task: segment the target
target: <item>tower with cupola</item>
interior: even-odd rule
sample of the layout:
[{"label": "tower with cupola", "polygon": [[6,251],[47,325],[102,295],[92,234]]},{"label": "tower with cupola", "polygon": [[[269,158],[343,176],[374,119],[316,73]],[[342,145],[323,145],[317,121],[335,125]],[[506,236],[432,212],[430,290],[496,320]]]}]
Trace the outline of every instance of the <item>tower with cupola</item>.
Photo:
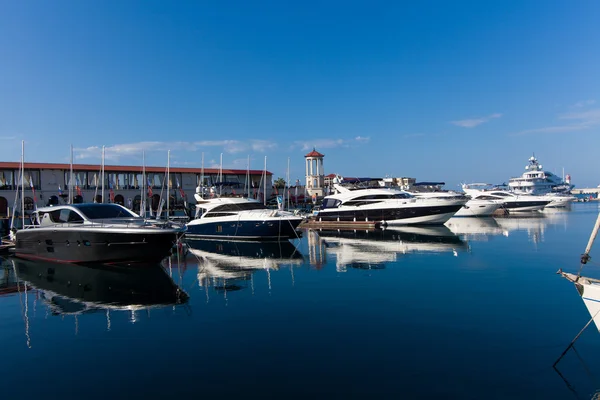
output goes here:
[{"label": "tower with cupola", "polygon": [[324,155],[318,152],[314,147],[311,152],[305,155],[306,169],[306,189],[309,196],[314,197],[312,196],[322,197],[324,194],[324,176],[323,161]]}]

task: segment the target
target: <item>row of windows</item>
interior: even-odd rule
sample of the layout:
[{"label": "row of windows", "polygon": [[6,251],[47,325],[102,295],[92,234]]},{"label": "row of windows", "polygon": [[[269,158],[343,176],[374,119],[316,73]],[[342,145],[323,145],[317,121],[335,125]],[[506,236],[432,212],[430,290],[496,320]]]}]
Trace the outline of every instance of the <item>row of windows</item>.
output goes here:
[{"label": "row of windows", "polygon": [[[161,189],[166,182],[166,173],[146,173],[145,180],[142,173],[105,173],[104,184],[106,188],[121,189],[141,189],[150,186],[154,189]],[[13,190],[23,182],[26,187],[32,187],[37,190],[41,189],[41,170],[25,170],[24,181],[20,178],[20,170],[0,170],[0,190]],[[71,171],[64,171],[63,181],[57,180],[56,185],[67,191],[70,184],[81,189],[92,189],[102,186],[100,171],[74,171],[71,179]],[[185,182],[181,173],[171,173],[169,187],[175,189],[183,187],[188,188],[199,186],[202,180],[202,175],[198,174],[192,177],[185,175]],[[214,186],[219,180],[217,174],[204,175],[203,185],[208,186]],[[223,178],[226,182],[239,182],[243,186],[246,179],[245,175],[230,175]],[[258,187],[260,182],[252,180],[251,187]]]}]

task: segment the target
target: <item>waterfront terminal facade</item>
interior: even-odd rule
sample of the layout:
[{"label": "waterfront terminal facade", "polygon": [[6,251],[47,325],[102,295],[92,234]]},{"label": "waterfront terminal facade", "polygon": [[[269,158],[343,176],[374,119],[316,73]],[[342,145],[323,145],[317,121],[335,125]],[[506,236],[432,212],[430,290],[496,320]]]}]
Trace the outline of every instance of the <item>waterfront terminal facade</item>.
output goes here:
[{"label": "waterfront terminal facade", "polygon": [[[205,168],[203,176],[201,168],[178,168],[172,167],[169,174],[170,178],[169,198],[170,208],[180,208],[187,204],[190,209],[195,203],[193,196],[203,177],[205,187],[210,188],[216,186],[230,194],[262,198],[264,185],[267,199],[272,196],[272,173],[268,171],[228,169]],[[148,203],[155,212],[159,207],[162,189],[163,200],[166,196],[166,167],[145,167],[146,180],[143,179],[142,166],[104,165],[104,202],[114,202],[139,212],[142,195],[149,197]],[[24,196],[26,213],[40,207],[52,204],[64,204],[68,202],[69,192],[70,164],[47,163],[24,163]],[[74,203],[91,202],[102,202],[101,166],[89,164],[74,164],[72,188]],[[21,162],[0,162],[0,218],[5,218],[12,212],[17,194],[16,187],[21,187],[20,174]],[[260,183],[266,174],[266,185]],[[217,185],[224,181],[227,185]],[[247,184],[249,175],[250,185]]]}]

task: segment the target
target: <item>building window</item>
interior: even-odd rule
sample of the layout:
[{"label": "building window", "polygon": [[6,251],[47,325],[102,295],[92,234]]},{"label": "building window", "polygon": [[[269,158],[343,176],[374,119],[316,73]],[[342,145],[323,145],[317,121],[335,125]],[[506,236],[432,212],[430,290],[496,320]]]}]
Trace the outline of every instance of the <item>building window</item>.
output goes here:
[{"label": "building window", "polygon": [[0,190],[14,190],[14,171],[12,170],[0,170]]},{"label": "building window", "polygon": [[40,181],[40,170],[25,170],[24,173],[25,178],[24,182],[25,186],[29,187],[33,186],[37,191],[41,188]]}]

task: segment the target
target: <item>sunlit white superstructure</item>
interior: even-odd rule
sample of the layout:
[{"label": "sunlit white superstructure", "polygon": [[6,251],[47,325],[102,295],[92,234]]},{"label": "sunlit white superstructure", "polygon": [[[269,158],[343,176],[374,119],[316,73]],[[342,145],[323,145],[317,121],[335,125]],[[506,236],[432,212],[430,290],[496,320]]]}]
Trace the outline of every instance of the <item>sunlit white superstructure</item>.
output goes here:
[{"label": "sunlit white superstructure", "polygon": [[316,216],[317,220],[324,221],[339,221],[343,222],[358,221],[367,221],[380,222],[385,225],[436,224],[442,224],[454,215],[468,200],[465,196],[456,196],[456,198],[426,198],[416,197],[404,191],[391,188],[374,188],[350,190],[336,183],[334,187],[338,193],[325,197],[322,205]]},{"label": "sunlit white superstructure", "polygon": [[528,164],[525,168],[526,171],[519,177],[510,178],[509,183],[510,190],[520,193],[539,195],[550,193],[567,193],[575,186],[571,184],[570,176],[567,174],[564,180],[551,172],[543,170],[543,166],[538,161],[534,155],[528,159]]}]

